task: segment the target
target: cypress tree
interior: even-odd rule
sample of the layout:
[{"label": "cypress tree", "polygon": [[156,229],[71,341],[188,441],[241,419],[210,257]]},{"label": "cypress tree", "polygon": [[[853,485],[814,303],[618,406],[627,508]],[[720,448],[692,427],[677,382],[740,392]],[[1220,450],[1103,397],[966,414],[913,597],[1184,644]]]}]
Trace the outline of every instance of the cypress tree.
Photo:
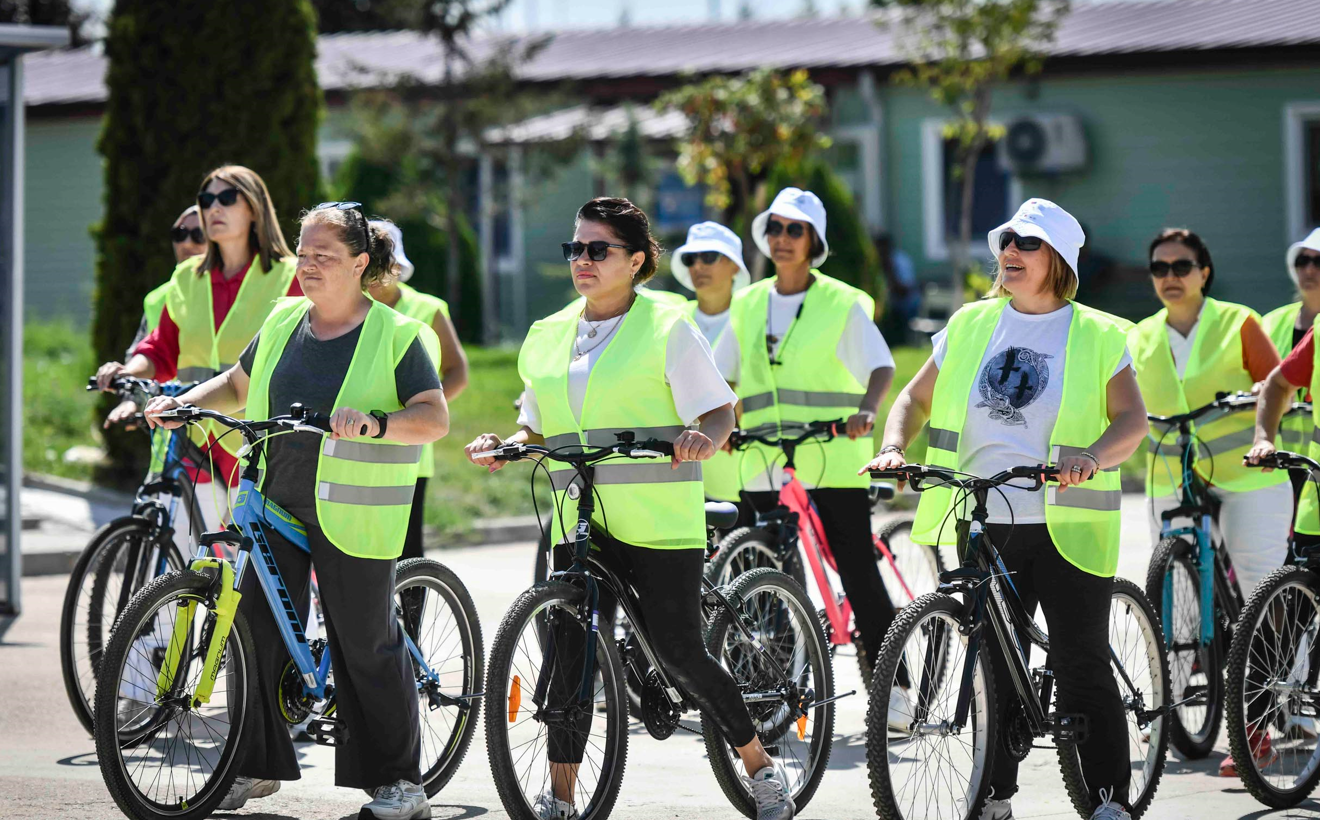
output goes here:
[{"label": "cypress tree", "polygon": [[[316,141],[322,107],[314,66],[316,21],[310,0],[228,0],[224,2],[178,3],[173,0],[116,0],[109,22],[106,42],[108,99],[98,149],[104,159],[104,215],[93,231],[97,249],[96,289],[94,299],[93,346],[100,361],[120,360],[138,325],[145,293],[168,278],[174,266],[167,230],[178,213],[195,200],[200,181],[208,170],[228,162],[249,166],[265,179],[287,237],[300,210],[317,202],[318,184]],[[111,435],[106,440],[116,467],[127,468],[131,450],[122,436]]]}]

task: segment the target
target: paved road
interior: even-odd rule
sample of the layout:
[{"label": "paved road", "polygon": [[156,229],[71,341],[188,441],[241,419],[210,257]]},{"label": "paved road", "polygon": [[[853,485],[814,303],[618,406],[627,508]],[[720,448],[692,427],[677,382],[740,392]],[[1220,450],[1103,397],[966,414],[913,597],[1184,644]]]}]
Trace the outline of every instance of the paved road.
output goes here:
[{"label": "paved road", "polygon": [[[25,616],[8,625],[0,621],[0,819],[85,818],[89,820],[120,817],[101,781],[91,742],[69,711],[59,673],[56,631],[65,577],[56,576],[24,579]],[[639,820],[664,820],[701,814],[703,820],[735,820],[741,816],[724,800],[708,768],[700,738],[680,733],[661,744],[636,726],[631,735],[627,773],[615,816]],[[1157,800],[1148,816],[1157,820],[1200,820],[1204,818],[1320,818],[1320,803],[1309,803],[1291,812],[1266,812],[1234,781],[1210,776],[1226,744],[1210,760],[1190,763],[1171,758]],[[831,767],[814,801],[800,815],[808,820],[860,820],[874,817],[867,783],[863,739],[865,704],[859,696],[840,702]],[[316,818],[355,818],[363,799],[361,792],[333,788],[333,760],[329,748],[300,746],[304,777],[273,797],[251,803],[244,811],[229,816],[288,820]],[[532,552],[530,543],[441,552],[439,557],[464,579],[476,602],[488,641],[510,600],[527,584]],[[506,818],[491,783],[481,730],[454,781],[432,803],[436,819]],[[1013,801],[1017,818],[1073,818],[1051,752],[1037,751],[1022,765],[1022,793]],[[1125,546],[1119,573],[1136,580],[1143,580],[1149,549],[1139,498],[1125,498]],[[860,686],[852,655],[841,655],[835,665],[839,692]]]}]

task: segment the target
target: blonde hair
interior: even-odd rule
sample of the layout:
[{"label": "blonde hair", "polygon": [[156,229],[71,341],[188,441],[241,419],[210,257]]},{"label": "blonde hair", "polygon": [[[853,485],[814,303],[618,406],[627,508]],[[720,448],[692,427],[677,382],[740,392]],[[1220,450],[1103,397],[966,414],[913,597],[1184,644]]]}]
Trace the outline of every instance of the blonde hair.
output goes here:
[{"label": "blonde hair", "polygon": [[[249,233],[249,249],[260,258],[263,272],[268,272],[276,261],[293,255],[284,237],[266,185],[257,173],[243,166],[235,165],[226,165],[213,170],[205,176],[199,188],[199,196],[213,180],[219,179],[234,186],[247,203],[253,215]],[[207,251],[198,269],[199,275],[223,264],[218,244],[209,239],[208,231]],[[204,232],[206,228],[205,209],[200,211]]]},{"label": "blonde hair", "polygon": [[[1078,285],[1077,278],[1062,256],[1048,243],[1042,242],[1042,249],[1049,253],[1049,269],[1046,277],[1045,288],[1053,293],[1056,298],[1070,300],[1076,296]],[[1013,296],[1003,286],[1004,271],[1001,263],[996,260],[996,277],[994,283],[985,298],[1007,298]]]}]

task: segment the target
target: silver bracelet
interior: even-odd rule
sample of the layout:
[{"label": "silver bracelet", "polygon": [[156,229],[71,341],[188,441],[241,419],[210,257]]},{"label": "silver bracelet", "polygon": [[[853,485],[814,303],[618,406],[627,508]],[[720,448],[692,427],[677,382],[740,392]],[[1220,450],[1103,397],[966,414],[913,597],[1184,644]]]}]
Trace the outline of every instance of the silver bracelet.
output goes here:
[{"label": "silver bracelet", "polygon": [[1100,464],[1099,460],[1095,455],[1088,451],[1083,451],[1077,455],[1091,459],[1095,463],[1097,472],[1100,470]]},{"label": "silver bracelet", "polygon": [[896,445],[890,444],[881,448],[877,455],[883,455],[887,453],[894,452],[900,455],[905,455],[903,448]]}]

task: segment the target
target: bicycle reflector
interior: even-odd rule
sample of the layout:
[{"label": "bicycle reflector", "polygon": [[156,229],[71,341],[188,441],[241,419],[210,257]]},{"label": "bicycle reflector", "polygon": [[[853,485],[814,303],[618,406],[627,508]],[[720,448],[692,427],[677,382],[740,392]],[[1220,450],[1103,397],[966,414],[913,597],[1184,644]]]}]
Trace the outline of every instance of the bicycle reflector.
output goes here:
[{"label": "bicycle reflector", "polygon": [[520,708],[521,698],[521,688],[520,677],[514,674],[510,687],[508,698],[508,720],[510,724],[516,722],[517,714]]},{"label": "bicycle reflector", "polygon": [[800,741],[805,740],[807,721],[807,717],[804,713],[796,720],[797,734]]}]

